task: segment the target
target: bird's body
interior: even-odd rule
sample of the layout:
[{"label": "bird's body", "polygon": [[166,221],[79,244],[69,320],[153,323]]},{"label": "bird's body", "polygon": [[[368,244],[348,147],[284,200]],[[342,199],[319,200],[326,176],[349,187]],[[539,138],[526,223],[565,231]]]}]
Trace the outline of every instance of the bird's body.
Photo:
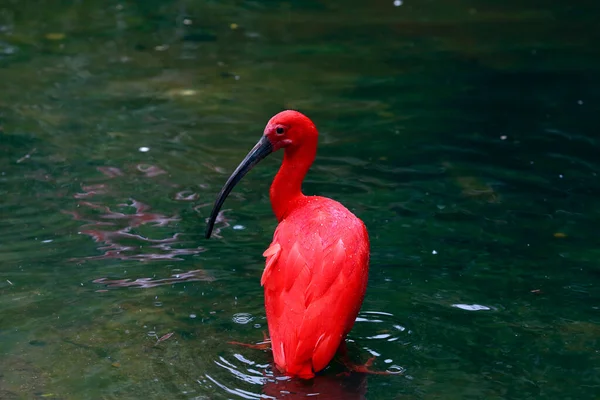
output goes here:
[{"label": "bird's body", "polygon": [[306,197],[304,201],[296,208],[277,226],[271,246],[264,253],[267,259],[261,282],[264,287],[266,312],[275,364],[282,372],[303,378],[310,378],[317,372],[325,368],[352,327],[363,300],[368,276],[369,243],[365,225],[340,203],[323,197]]},{"label": "bird's body", "polygon": [[238,181],[257,163],[268,154],[281,148],[285,150],[283,163],[271,186],[270,197],[273,210],[279,222],[271,244],[264,253],[266,264],[261,280],[264,287],[266,312],[275,364],[285,374],[302,378],[312,378],[314,374],[327,366],[351,329],[361,306],[368,281],[369,249],[368,234],[364,223],[339,202],[320,196],[305,196],[301,190],[302,182],[315,157],[318,133],[312,121],[302,114],[288,110],[275,115],[267,125],[263,137],[230,177],[218,197],[206,231],[209,237],[217,213],[227,195]]}]

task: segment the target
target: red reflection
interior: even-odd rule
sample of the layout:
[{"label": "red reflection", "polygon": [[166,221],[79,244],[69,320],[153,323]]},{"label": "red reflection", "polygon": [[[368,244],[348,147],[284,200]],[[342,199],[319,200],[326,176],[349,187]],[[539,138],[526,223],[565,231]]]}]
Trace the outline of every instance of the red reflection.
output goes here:
[{"label": "red reflection", "polygon": [[[152,239],[130,231],[147,223],[157,227],[164,227],[180,219],[176,216],[168,217],[164,214],[148,212],[151,206],[131,198],[131,204],[119,204],[118,207],[130,207],[134,209],[134,213],[128,213],[113,211],[107,206],[102,205],[87,201],[79,201],[79,211],[63,211],[74,219],[89,222],[80,228],[80,233],[88,235],[96,242],[103,245],[97,249],[104,253],[100,255],[84,257],[85,260],[112,259],[147,261],[150,260],[183,260],[178,256],[197,254],[205,250],[201,247],[191,248],[178,248],[183,242],[179,238],[180,234],[176,233],[169,237],[161,239]],[[86,209],[101,212],[93,217],[87,217],[83,215]],[[114,230],[108,228],[114,226]]]},{"label": "red reflection", "polygon": [[[131,199],[125,204],[118,204],[112,208],[98,201],[93,201],[94,196],[110,194],[111,190],[108,182],[92,184],[82,184],[80,192],[73,195],[78,201],[76,210],[63,210],[62,212],[83,223],[78,232],[87,235],[100,245],[98,249],[102,254],[75,259],[75,261],[117,259],[122,260],[155,261],[166,260],[170,261],[183,260],[182,256],[197,254],[205,250],[201,247],[184,247],[186,243],[181,237],[181,233],[173,233],[172,226],[181,219],[176,215],[167,215],[151,211],[151,206],[136,199]],[[105,277],[96,279],[92,282],[109,287],[132,287],[147,288],[184,282],[201,281],[213,281],[214,278],[202,270],[193,270],[163,278],[150,278],[146,277],[114,280]],[[147,177],[167,174],[164,170],[153,165],[139,164],[135,167]],[[97,170],[110,179],[125,175],[121,169],[114,167],[97,167]],[[151,226],[157,228],[151,230],[152,234],[163,234],[163,238],[149,238],[137,230],[144,226]],[[177,200],[191,201],[196,199],[198,195],[190,191],[182,191],[177,194]],[[168,232],[164,238],[165,229]]]},{"label": "red reflection", "polygon": [[153,165],[143,164],[138,164],[136,167],[138,171],[144,173],[146,177],[154,177],[159,175],[166,174],[166,171],[158,167]]},{"label": "red reflection", "polygon": [[104,194],[106,191],[106,185],[104,184],[97,184],[95,185],[82,185],[82,190],[85,192],[81,193],[75,193],[74,197],[79,199],[84,198],[91,197],[98,194]]},{"label": "red reflection", "polygon": [[175,198],[176,200],[185,201],[194,201],[198,199],[199,195],[190,191],[182,191],[177,193],[176,192]]},{"label": "red reflection", "polygon": [[120,207],[133,207],[137,211],[133,214],[128,214],[112,211],[109,207],[85,201],[80,202],[79,205],[89,207],[89,208],[105,212],[100,218],[107,219],[126,220],[130,228],[135,227],[149,223],[154,223],[155,226],[165,226],[169,223],[179,221],[179,218],[175,216],[171,217],[166,217],[165,215],[156,213],[146,213],[145,211],[149,210],[150,206],[135,200],[131,198],[131,204],[119,204]]},{"label": "red reflection", "polygon": [[[220,235],[220,231],[225,228],[230,227],[229,220],[225,217],[224,212],[231,211],[228,209],[219,211],[215,220],[215,226],[213,231],[212,236],[216,238],[223,238]],[[200,213],[199,209],[208,206],[212,206],[212,203],[204,203],[194,207],[194,211]],[[208,218],[205,218],[205,222],[208,222]]]},{"label": "red reflection", "polygon": [[111,167],[101,166],[102,167],[97,167],[97,170],[102,173],[106,176],[110,178],[112,178],[123,175],[123,173],[120,169],[115,167]]},{"label": "red reflection", "polygon": [[269,379],[263,386],[263,393],[273,399],[284,399],[288,400],[299,399],[316,398],[326,400],[362,400],[366,399],[367,385],[367,376],[364,374],[352,374],[348,376],[336,376],[318,375],[309,380],[283,378],[281,379]]}]

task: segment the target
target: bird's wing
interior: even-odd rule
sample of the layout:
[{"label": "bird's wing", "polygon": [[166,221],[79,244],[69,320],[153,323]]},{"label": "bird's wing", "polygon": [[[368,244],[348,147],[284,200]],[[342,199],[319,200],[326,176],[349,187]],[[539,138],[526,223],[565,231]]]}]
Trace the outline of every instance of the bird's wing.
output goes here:
[{"label": "bird's wing", "polygon": [[274,356],[278,365],[287,365],[289,373],[291,368],[312,366],[315,371],[323,368],[331,359],[343,337],[351,327],[362,302],[366,285],[368,265],[368,243],[364,232],[348,231],[343,235],[334,235],[319,226],[299,226],[283,221],[277,228],[272,244],[264,253],[267,259],[261,282],[265,289],[265,300]]}]

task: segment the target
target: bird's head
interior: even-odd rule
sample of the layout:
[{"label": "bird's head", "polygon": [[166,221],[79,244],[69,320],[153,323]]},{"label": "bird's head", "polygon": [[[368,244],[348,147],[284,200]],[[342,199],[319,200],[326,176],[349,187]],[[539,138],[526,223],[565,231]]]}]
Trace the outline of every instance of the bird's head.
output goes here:
[{"label": "bird's head", "polygon": [[264,130],[264,137],[270,142],[273,152],[283,148],[292,148],[297,147],[308,140],[316,140],[318,135],[317,130],[313,122],[302,113],[292,110],[287,110],[279,113],[272,117],[267,124]]}]

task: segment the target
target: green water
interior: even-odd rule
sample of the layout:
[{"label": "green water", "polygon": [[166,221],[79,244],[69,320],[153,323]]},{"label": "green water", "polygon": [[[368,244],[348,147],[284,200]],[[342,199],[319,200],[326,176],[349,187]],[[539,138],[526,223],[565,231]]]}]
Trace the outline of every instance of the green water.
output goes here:
[{"label": "green water", "polygon": [[[600,61],[597,1],[422,1],[287,1],[5,1],[0,4],[0,399],[250,399],[596,399],[600,392],[599,151]],[[297,108],[315,120],[321,136],[317,160],[306,181],[305,192],[337,198],[366,222],[372,241],[370,282],[362,311],[349,338],[351,355],[357,363],[376,355],[374,369],[402,371],[402,375],[337,377],[342,368],[336,363],[311,383],[274,378],[269,353],[229,345],[227,341],[259,342],[266,325],[260,281],[266,248],[276,225],[268,200],[268,187],[282,154],[274,155],[250,173],[228,198],[214,238],[204,240],[205,221],[221,184],[258,139],[269,116],[285,108]]]}]

